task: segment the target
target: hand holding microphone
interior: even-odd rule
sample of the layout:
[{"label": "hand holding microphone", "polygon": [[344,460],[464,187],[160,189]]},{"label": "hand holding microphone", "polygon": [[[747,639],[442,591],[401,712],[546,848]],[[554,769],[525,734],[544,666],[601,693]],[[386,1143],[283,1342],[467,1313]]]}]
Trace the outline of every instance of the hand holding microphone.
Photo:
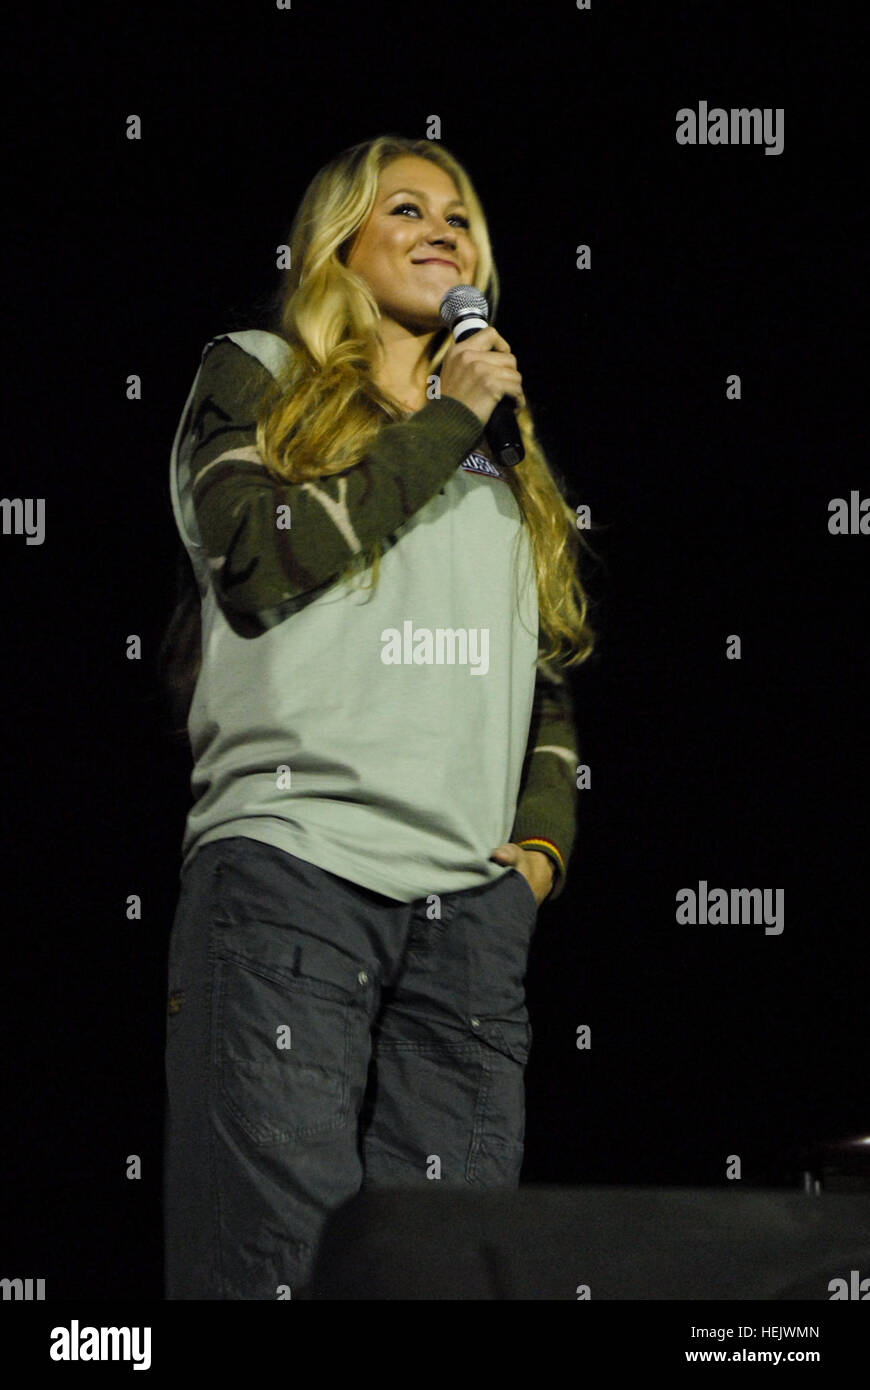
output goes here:
[{"label": "hand holding microphone", "polygon": [[514,411],[525,404],[521,378],[509,345],[488,323],[489,308],[486,299],[473,285],[455,285],[445,293],[439,305],[440,317],[453,330],[454,342],[444,356],[441,374],[441,395],[456,396],[476,414],[485,428],[487,441],[494,455],[502,465],[513,467],[521,461],[525,452]]},{"label": "hand holding microphone", "polygon": [[516,359],[510,351],[510,344],[492,327],[486,327],[467,340],[452,343],[443,360],[440,376],[440,394],[457,398],[477,415],[483,425],[487,424],[495,408],[503,396],[510,395],[523,404],[522,379],[516,367]]}]

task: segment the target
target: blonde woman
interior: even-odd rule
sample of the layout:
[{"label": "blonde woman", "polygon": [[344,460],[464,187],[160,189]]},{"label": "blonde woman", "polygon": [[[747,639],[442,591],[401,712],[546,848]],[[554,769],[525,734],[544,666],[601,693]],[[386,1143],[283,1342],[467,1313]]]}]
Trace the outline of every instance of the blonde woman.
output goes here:
[{"label": "blonde woman", "polygon": [[[515,354],[492,325],[457,345],[438,315],[444,291],[463,283],[480,289],[495,316],[499,287],[482,207],[466,171],[442,145],[385,135],[347,150],[316,174],[290,228],[290,259],[273,328],[222,334],[207,343],[172,447],[171,494],[191,591],[182,596],[162,648],[164,675],[191,744],[193,767],[178,904],[169,944],[164,1193],[167,1298],[262,1299],[304,1296],[327,1214],[364,1186],[516,1186],[524,1151],[524,1070],[532,1041],[522,981],[540,903],[561,893],[575,833],[576,739],[567,684],[557,668],[581,663],[593,649],[574,518],[536,440]],[[513,469],[494,462],[485,426],[502,397],[513,399],[526,457]]]}]

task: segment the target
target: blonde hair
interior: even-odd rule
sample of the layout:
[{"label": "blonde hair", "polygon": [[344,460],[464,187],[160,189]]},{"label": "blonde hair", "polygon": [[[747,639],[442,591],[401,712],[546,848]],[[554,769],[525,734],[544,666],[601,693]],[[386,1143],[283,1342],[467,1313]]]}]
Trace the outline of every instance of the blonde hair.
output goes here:
[{"label": "blonde hair", "polygon": [[[428,159],[450,175],[468,212],[470,235],[478,255],[473,283],[486,296],[493,322],[499,299],[499,283],[482,206],[466,170],[442,144],[387,135],[349,147],[320,170],[306,189],[289,234],[290,264],[278,295],[278,330],[291,349],[287,363],[257,403],[257,446],[272,476],[289,483],[341,472],[360,460],[385,419],[400,420],[405,412],[378,385],[373,376],[380,311],[370,287],[345,264],[350,244],[375,205],[381,171],[396,158],[412,155]],[[590,656],[597,635],[587,622],[589,602],[576,568],[580,544],[587,544],[536,437],[528,404],[515,413],[525,448],[524,461],[505,472],[528,530],[535,570],[544,659],[571,667]],[[351,561],[337,580],[371,568],[375,586],[383,547],[379,541]],[[438,368],[453,339],[446,326],[434,335],[429,348],[431,372]]]}]

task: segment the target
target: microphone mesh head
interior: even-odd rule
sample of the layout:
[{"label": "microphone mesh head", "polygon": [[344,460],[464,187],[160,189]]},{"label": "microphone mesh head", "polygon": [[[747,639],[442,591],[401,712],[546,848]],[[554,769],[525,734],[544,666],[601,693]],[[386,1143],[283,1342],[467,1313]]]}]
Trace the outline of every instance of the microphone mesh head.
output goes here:
[{"label": "microphone mesh head", "polygon": [[457,285],[446,291],[439,305],[439,314],[448,327],[452,326],[461,313],[472,309],[488,322],[488,304],[484,295],[473,285]]}]

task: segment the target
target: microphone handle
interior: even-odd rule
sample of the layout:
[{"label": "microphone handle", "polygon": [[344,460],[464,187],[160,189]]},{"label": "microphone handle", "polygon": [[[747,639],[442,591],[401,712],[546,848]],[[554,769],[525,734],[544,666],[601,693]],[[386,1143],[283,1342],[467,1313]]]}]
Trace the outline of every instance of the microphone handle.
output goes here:
[{"label": "microphone handle", "polygon": [[517,424],[512,396],[504,395],[496,405],[485,429],[485,436],[490,449],[503,466],[515,467],[525,456],[525,451],[520,430]]}]

